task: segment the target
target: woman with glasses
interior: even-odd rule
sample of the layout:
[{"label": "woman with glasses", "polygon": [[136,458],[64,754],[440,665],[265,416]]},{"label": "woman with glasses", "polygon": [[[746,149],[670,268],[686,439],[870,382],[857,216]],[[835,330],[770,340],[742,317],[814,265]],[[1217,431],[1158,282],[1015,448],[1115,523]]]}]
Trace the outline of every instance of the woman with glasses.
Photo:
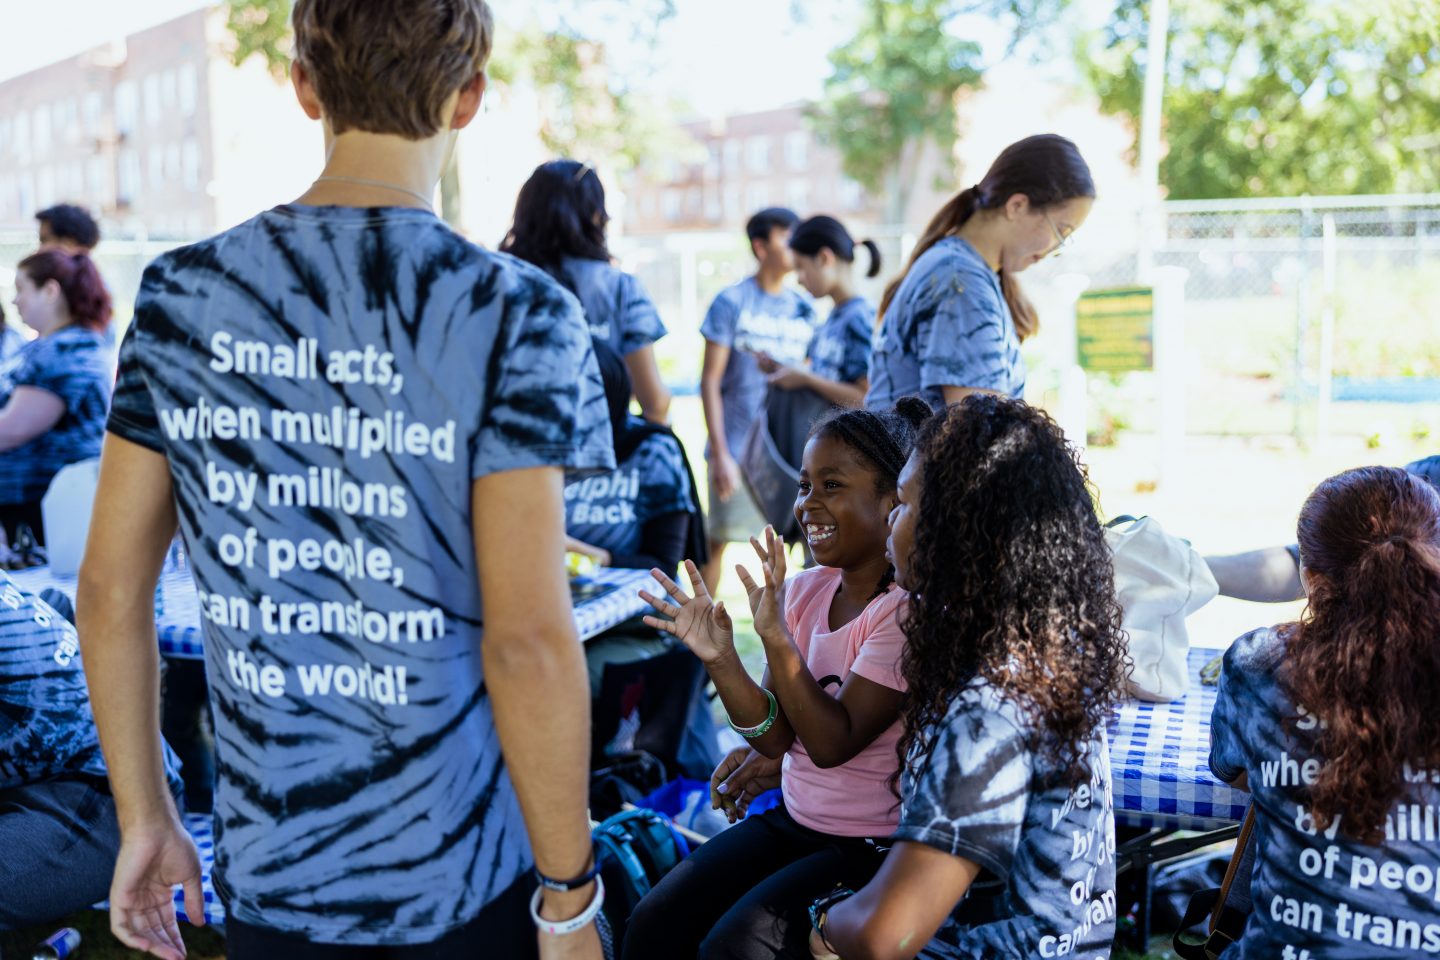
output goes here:
[{"label": "woman with glasses", "polygon": [[1096,194],[1091,174],[1074,143],[1056,134],[1029,137],[1006,148],[979,183],[956,194],[931,220],[900,275],[887,286],[880,307],[881,321],[871,359],[866,407],[887,409],[903,396],[918,394],[938,410],[979,391],[1019,398],[1023,394],[1026,372],[1019,344],[1039,330],[1036,311],[1019,286],[1017,274],[1061,249],[1089,215]]}]

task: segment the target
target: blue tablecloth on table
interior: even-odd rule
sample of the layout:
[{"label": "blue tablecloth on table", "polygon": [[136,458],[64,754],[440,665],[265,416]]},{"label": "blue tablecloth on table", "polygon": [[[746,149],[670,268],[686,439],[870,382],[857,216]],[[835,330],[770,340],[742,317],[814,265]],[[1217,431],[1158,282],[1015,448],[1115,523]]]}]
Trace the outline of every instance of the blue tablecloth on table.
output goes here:
[{"label": "blue tablecloth on table", "polygon": [[1198,671],[1222,651],[1193,647],[1188,658],[1191,686],[1185,698],[1166,704],[1131,702],[1122,706],[1108,727],[1116,821],[1131,826],[1209,830],[1240,822],[1249,802],[1249,794],[1216,780],[1209,768],[1211,715],[1217,698],[1217,688],[1201,685]]}]

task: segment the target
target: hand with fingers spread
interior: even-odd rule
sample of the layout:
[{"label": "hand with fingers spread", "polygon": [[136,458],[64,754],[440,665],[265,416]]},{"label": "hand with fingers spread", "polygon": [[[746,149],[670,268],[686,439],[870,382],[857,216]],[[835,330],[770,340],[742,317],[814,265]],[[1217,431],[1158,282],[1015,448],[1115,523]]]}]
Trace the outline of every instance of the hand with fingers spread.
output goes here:
[{"label": "hand with fingers spread", "polygon": [[173,890],[175,885],[183,885],[185,911],[192,925],[205,925],[200,862],[194,843],[178,821],[162,827],[129,831],[123,835],[110,892],[111,932],[125,945],[166,960],[185,960],[186,948],[178,927]]},{"label": "hand with fingers spread", "polygon": [[639,596],[669,620],[646,615],[644,623],[678,638],[707,666],[734,655],[733,624],[723,604],[712,599],[693,561],[687,560],[685,565],[695,596],[687,596],[679,586],[658,568],[650,572],[675,602],[669,602],[641,590]]},{"label": "hand with fingers spread", "polygon": [[767,758],[750,747],[742,746],[732,750],[715,769],[710,782],[712,809],[723,810],[731,824],[745,817],[752,801],[761,793],[779,787],[783,758]]},{"label": "hand with fingers spread", "polygon": [[744,567],[737,565],[736,571],[746,591],[753,617],[755,630],[764,642],[777,642],[785,636],[784,622],[786,565],[785,544],[770,525],[764,531],[765,542],[762,546],[758,538],[752,537],[750,542],[760,560],[762,569],[761,579],[757,582]]}]

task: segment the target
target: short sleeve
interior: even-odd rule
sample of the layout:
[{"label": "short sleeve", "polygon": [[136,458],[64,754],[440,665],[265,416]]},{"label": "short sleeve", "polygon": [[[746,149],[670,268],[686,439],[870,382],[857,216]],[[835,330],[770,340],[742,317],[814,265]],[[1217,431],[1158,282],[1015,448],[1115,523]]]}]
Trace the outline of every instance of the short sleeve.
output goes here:
[{"label": "short sleeve", "polygon": [[857,310],[847,315],[844,330],[844,346],[841,367],[841,377],[844,382],[853,383],[867,377],[872,349],[872,334],[873,314],[868,309],[863,311]]},{"label": "short sleeve", "polygon": [[621,327],[620,352],[625,355],[649,345],[665,336],[667,331],[653,302],[641,282],[631,275],[622,273],[620,287]]},{"label": "short sleeve", "polygon": [[642,524],[653,518],[676,512],[690,513],[693,509],[690,487],[690,479],[677,442],[672,436],[661,433],[648,438],[637,451],[636,468],[641,479],[640,497],[637,507],[638,521]]},{"label": "short sleeve", "polygon": [[721,292],[711,304],[701,325],[700,332],[706,340],[728,347],[733,346],[737,330],[739,310],[726,290]]},{"label": "short sleeve", "polygon": [[907,593],[898,589],[892,589],[876,602],[873,608],[864,614],[867,631],[850,672],[890,689],[902,692],[908,690],[902,672],[902,658],[905,647],[905,636],[900,625],[900,611],[904,606]]},{"label": "short sleeve", "polygon": [[1022,733],[1004,711],[982,703],[971,691],[962,695],[966,701],[952,710],[941,727],[932,733],[936,741],[927,763],[918,776],[908,777],[899,827],[894,839],[917,842],[976,863],[1003,878],[1007,878],[1021,839],[1032,772],[1032,758]]},{"label": "short sleeve", "polygon": [[146,289],[152,277],[153,266],[147,269],[135,307],[134,319],[122,342],[118,359],[118,370],[107,427],[108,432],[157,452],[164,452],[163,437],[144,363],[145,341],[144,331],[150,312],[156,308],[150,300]]},{"label": "short sleeve", "polygon": [[962,271],[955,271],[946,276],[935,276],[934,281],[939,287],[926,295],[933,296],[933,316],[921,350],[920,369],[921,387],[940,388],[946,385],[1008,393],[1012,387],[1007,367],[1006,308],[985,279]]},{"label": "short sleeve", "polygon": [[604,391],[588,328],[578,302],[554,281],[537,272],[522,271],[513,276],[489,370],[493,381],[485,385],[485,406],[471,454],[471,479],[505,471],[551,466],[578,472],[614,468],[613,442]]},{"label": "short sleeve", "polygon": [[14,377],[15,386],[27,386],[44,390],[58,397],[69,406],[71,389],[70,382],[76,374],[75,370],[65,363],[65,356],[52,336],[35,341],[25,356]]},{"label": "short sleeve", "polygon": [[1226,652],[1223,659],[1216,704],[1212,712],[1210,766],[1213,774],[1226,783],[1232,782],[1248,769],[1248,750],[1245,732],[1256,727],[1256,711],[1274,708],[1272,704],[1263,703],[1256,686],[1263,686],[1258,651],[1268,645],[1263,641],[1273,638],[1273,632],[1267,629],[1251,633],[1237,640]]}]

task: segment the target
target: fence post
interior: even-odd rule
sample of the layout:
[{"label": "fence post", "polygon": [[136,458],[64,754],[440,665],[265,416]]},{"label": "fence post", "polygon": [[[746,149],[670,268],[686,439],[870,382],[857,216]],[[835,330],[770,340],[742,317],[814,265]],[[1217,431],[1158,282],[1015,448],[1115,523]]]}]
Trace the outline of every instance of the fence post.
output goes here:
[{"label": "fence post", "polygon": [[1053,286],[1056,291],[1061,345],[1058,356],[1059,376],[1059,400],[1056,419],[1069,442],[1079,451],[1083,452],[1087,443],[1088,409],[1088,387],[1086,373],[1079,365],[1078,352],[1076,310],[1079,296],[1091,285],[1088,275],[1076,273],[1065,273],[1056,277]]},{"label": "fence post", "polygon": [[1322,250],[1323,294],[1320,324],[1319,366],[1317,378],[1316,447],[1325,444],[1329,437],[1333,383],[1335,307],[1336,289],[1337,254],[1336,222],[1333,213],[1325,213],[1322,222]]},{"label": "fence post", "polygon": [[1184,329],[1185,292],[1188,270],[1173,266],[1160,266],[1153,269],[1155,379],[1158,395],[1159,486],[1167,500],[1174,502],[1185,474],[1186,406],[1186,363]]},{"label": "fence post", "polygon": [[1301,197],[1300,218],[1300,268],[1296,291],[1295,342],[1294,348],[1292,406],[1293,423],[1292,430],[1296,441],[1303,443],[1304,437],[1302,414],[1304,407],[1305,359],[1304,350],[1310,310],[1311,244],[1313,213],[1309,195]]}]

